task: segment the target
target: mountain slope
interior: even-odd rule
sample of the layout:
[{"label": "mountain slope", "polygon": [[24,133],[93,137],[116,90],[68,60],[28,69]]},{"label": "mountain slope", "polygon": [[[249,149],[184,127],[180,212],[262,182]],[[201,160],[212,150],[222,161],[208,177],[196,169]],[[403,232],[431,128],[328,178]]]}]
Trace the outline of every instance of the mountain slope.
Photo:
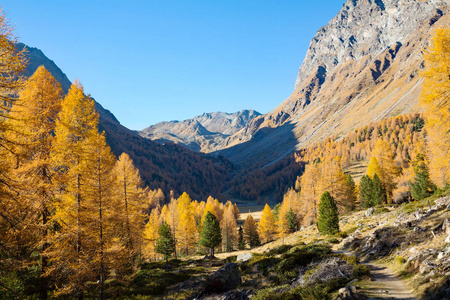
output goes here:
[{"label": "mountain slope", "polygon": [[[146,185],[153,189],[161,188],[167,196],[172,189],[177,195],[185,191],[195,199],[204,200],[210,195],[221,198],[221,194],[227,187],[231,179],[232,165],[223,158],[209,157],[189,150],[182,146],[171,143],[161,145],[143,137],[121,125],[112,113],[96,102],[96,108],[100,114],[99,130],[105,131],[108,143],[117,157],[123,152],[128,153],[139,170]],[[31,76],[40,65],[44,65],[61,84],[66,93],[71,84],[67,77],[54,62],[47,58],[39,49],[27,46],[29,63],[23,76]],[[25,44],[18,44],[22,48]]]},{"label": "mountain slope", "polygon": [[255,118],[241,131],[225,140],[221,146],[226,149],[216,152],[239,164],[248,164],[262,159],[266,163],[270,163],[297,149],[302,148],[332,135],[341,136],[355,128],[380,119],[419,110],[418,101],[421,84],[419,73],[423,67],[422,52],[435,28],[449,25],[449,1],[433,0],[426,1],[416,0],[347,0],[337,15],[325,26],[318,31],[312,40],[306,56],[300,69],[292,95],[279,106],[268,114]]},{"label": "mountain slope", "polygon": [[155,141],[162,143],[170,141],[184,145],[192,150],[207,153],[216,149],[217,145],[222,143],[224,139],[244,128],[248,123],[260,114],[253,110],[243,110],[232,114],[220,112],[206,113],[188,120],[180,121],[161,122],[146,128],[139,132],[140,135]]}]

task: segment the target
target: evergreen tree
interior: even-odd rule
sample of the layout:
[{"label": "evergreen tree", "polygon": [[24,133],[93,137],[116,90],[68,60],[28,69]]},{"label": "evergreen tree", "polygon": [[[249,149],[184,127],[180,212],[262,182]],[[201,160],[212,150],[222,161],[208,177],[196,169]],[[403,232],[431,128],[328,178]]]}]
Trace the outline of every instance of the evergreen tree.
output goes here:
[{"label": "evergreen tree", "polygon": [[359,188],[359,194],[361,206],[364,208],[367,208],[372,207],[373,184],[372,180],[368,175],[364,175],[361,179],[360,181]]},{"label": "evergreen tree", "polygon": [[289,231],[289,233],[292,233],[298,230],[298,224],[297,217],[294,212],[292,208],[290,208],[290,209],[286,215],[285,217]]},{"label": "evergreen tree", "polygon": [[276,222],[279,220],[279,212],[281,205],[281,203],[277,203],[279,204],[276,204],[273,210],[274,217]]},{"label": "evergreen tree", "polygon": [[348,190],[348,202],[351,203],[351,207],[349,207],[353,210],[355,208],[356,204],[356,186],[355,182],[349,173],[348,175],[347,173],[346,183]]},{"label": "evergreen tree", "polygon": [[421,200],[430,196],[431,196],[435,188],[434,184],[431,182],[429,173],[428,168],[425,163],[425,159],[423,154],[418,154],[416,159],[416,163],[414,167],[414,174],[415,172],[414,182],[410,181],[411,191],[413,198],[417,200]]},{"label": "evergreen tree", "polygon": [[205,247],[210,248],[210,256],[214,258],[214,248],[221,244],[222,239],[220,225],[215,215],[208,211],[204,218],[200,242],[199,240],[200,245]]},{"label": "evergreen tree", "polygon": [[163,255],[165,259],[167,265],[168,259],[175,251],[175,241],[172,235],[171,229],[169,225],[165,222],[163,222],[160,226],[158,232],[159,237],[157,238],[155,248],[156,252]]},{"label": "evergreen tree", "polygon": [[243,229],[242,226],[240,226],[238,232],[238,249],[240,250],[244,250],[245,248],[245,242],[243,233]]},{"label": "evergreen tree", "polygon": [[319,232],[327,234],[336,234],[339,230],[339,218],[337,206],[333,198],[327,190],[321,197],[319,205],[319,209],[318,226]]},{"label": "evergreen tree", "polygon": [[384,203],[387,201],[387,197],[386,192],[382,183],[377,174],[374,174],[374,176],[372,182],[372,189],[373,193],[371,199],[371,207]]}]

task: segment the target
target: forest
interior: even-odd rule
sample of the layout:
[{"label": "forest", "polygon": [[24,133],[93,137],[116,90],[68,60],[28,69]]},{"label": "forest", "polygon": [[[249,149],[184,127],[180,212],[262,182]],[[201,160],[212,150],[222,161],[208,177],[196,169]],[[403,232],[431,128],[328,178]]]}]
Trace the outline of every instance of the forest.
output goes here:
[{"label": "forest", "polygon": [[[93,99],[85,93],[81,83],[75,80],[66,96],[57,80],[42,66],[30,77],[24,80],[20,75],[26,65],[25,52],[16,48],[16,39],[3,13],[0,17],[0,60],[2,68],[0,79],[0,156],[0,298],[9,299],[87,298],[94,297],[105,299],[111,290],[124,289],[139,276],[142,265],[149,262],[202,255],[213,259],[215,251],[226,252],[251,248],[284,237],[306,225],[317,224],[319,232],[333,234],[339,231],[339,216],[359,209],[419,200],[448,188],[450,181],[450,69],[450,29],[441,29],[437,31],[424,55],[423,90],[421,99],[425,111],[383,120],[355,130],[343,138],[332,137],[288,157],[271,167],[252,171],[246,183],[239,183],[239,178],[230,183],[232,192],[248,199],[256,199],[269,190],[275,190],[280,203],[272,208],[266,204],[258,223],[249,215],[242,226],[237,226],[240,213],[238,206],[230,201],[220,201],[211,196],[205,201],[197,201],[184,192],[178,198],[173,192],[164,194],[161,189],[146,187],[130,156],[124,153],[116,157],[107,142],[107,136],[99,128],[99,118]],[[366,174],[358,178],[348,168],[361,161],[368,164]],[[220,189],[201,183],[199,194],[213,194]],[[221,174],[223,180],[228,183],[228,177]],[[280,184],[276,178],[284,178]]]}]

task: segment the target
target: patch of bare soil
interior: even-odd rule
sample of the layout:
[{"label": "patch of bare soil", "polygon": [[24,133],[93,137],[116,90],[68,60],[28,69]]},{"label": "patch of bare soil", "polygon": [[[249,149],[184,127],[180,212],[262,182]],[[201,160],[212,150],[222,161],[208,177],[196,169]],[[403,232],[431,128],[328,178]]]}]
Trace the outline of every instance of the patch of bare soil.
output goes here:
[{"label": "patch of bare soil", "polygon": [[415,300],[416,298],[408,287],[393,273],[387,268],[382,266],[370,263],[365,264],[370,268],[371,274],[371,279],[368,283],[363,286],[362,292],[371,299],[394,299],[411,300]]}]

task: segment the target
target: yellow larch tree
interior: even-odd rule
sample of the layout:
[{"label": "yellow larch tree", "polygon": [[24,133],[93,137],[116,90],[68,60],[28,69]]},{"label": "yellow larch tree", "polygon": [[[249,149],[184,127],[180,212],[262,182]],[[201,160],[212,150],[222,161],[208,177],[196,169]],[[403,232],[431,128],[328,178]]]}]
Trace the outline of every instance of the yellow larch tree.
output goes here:
[{"label": "yellow larch tree", "polygon": [[367,175],[371,178],[373,179],[373,178],[376,173],[378,177],[381,178],[382,174],[377,160],[376,157],[372,156],[369,163],[367,171]]},{"label": "yellow larch tree", "polygon": [[175,240],[175,253],[174,251],[175,258],[177,257],[178,245],[177,246],[179,239],[177,235],[179,231],[178,227],[180,221],[180,217],[178,209],[178,199],[174,198],[172,198],[170,202],[167,206],[167,211],[165,211],[163,216],[163,211],[162,214],[163,218],[164,216],[164,221],[170,226],[174,240]]},{"label": "yellow larch tree", "polygon": [[[56,80],[42,65],[26,82],[18,100],[16,100],[10,111],[8,123],[14,128],[14,132],[8,132],[9,139],[13,142],[12,146],[16,168],[12,170],[19,192],[16,197],[18,202],[23,207],[24,217],[16,216],[21,219],[27,230],[32,230],[28,234],[22,231],[20,237],[33,236],[35,245],[29,251],[38,251],[41,255],[41,264],[42,274],[46,273],[47,263],[47,257],[42,254],[47,247],[47,236],[52,225],[48,222],[52,208],[53,196],[55,189],[52,181],[54,173],[51,163],[50,154],[55,126],[55,119],[61,107],[62,93],[62,88]],[[41,276],[40,297],[44,299],[47,298],[47,277]]]},{"label": "yellow larch tree", "polygon": [[386,191],[387,199],[387,203],[392,203],[392,194],[395,187],[395,179],[399,174],[399,170],[395,163],[393,158],[394,156],[392,152],[391,148],[388,142],[382,139],[378,139],[372,151],[372,156],[375,157],[378,163],[380,171],[380,174],[377,174],[381,181]]},{"label": "yellow larch tree", "polygon": [[177,208],[178,212],[176,213],[180,216],[180,220],[176,230],[177,244],[178,250],[184,252],[185,255],[188,255],[194,251],[195,251],[195,247],[199,237],[198,234],[197,224],[195,218],[195,213],[193,208],[192,201],[188,194],[184,192],[178,199]]},{"label": "yellow larch tree", "polygon": [[304,217],[303,220],[303,224],[307,225],[311,224],[317,220],[317,214],[320,196],[319,182],[320,178],[320,170],[317,164],[312,163],[305,166],[305,170],[300,180],[301,191],[300,196],[300,207],[301,213]]},{"label": "yellow larch tree", "polygon": [[274,215],[272,211],[272,210],[268,204],[266,204],[262,212],[262,215],[260,221],[258,225],[258,230],[260,238],[262,243],[273,241],[276,235],[276,227]]},{"label": "yellow larch tree", "polygon": [[424,54],[425,68],[421,75],[424,79],[421,97],[421,102],[426,109],[425,114],[425,127],[427,134],[427,143],[430,173],[430,177],[435,184],[441,188],[450,183],[450,99],[449,95],[450,91],[450,29],[446,28],[440,28],[435,33],[427,49]]},{"label": "yellow larch tree", "polygon": [[83,297],[86,281],[92,280],[93,264],[93,257],[89,251],[87,225],[88,220],[86,214],[87,203],[83,199],[86,193],[85,176],[89,169],[87,157],[89,153],[86,141],[98,135],[97,127],[98,121],[98,115],[95,111],[95,105],[93,100],[84,94],[83,88],[79,82],[75,81],[61,104],[61,110],[56,121],[55,136],[51,154],[54,166],[58,173],[55,177],[61,191],[54,204],[56,208],[55,213],[52,217],[51,222],[59,225],[60,229],[52,237],[47,253],[52,266],[47,272],[57,278],[62,274],[68,274],[61,279],[59,294],[75,294],[79,297]]},{"label": "yellow larch tree", "polygon": [[[9,117],[8,113],[22,85],[22,80],[18,80],[21,72],[25,66],[26,60],[23,51],[19,51],[16,43],[17,41],[9,24],[5,14],[0,9],[0,63],[2,71],[0,75],[0,162],[0,234],[2,242],[2,252],[14,254],[0,257],[0,269],[7,274],[12,274],[17,267],[15,259],[19,253],[17,250],[15,239],[24,237],[17,231],[26,226],[20,222],[25,219],[21,215],[24,211],[18,202],[14,198],[14,183],[11,177],[11,169],[15,166],[10,156],[12,154],[10,141],[8,141],[7,135],[15,129],[6,121]],[[10,286],[6,283],[6,288],[16,289],[16,286]]]},{"label": "yellow larch tree", "polygon": [[244,223],[243,230],[243,236],[246,244],[251,248],[255,247],[253,246],[258,246],[260,243],[257,224],[251,214],[248,214],[248,215]]},{"label": "yellow larch tree", "polygon": [[347,184],[347,178],[345,174],[342,170],[339,158],[333,158],[325,156],[323,160],[319,165],[320,169],[320,178],[319,183],[320,189],[319,194],[322,195],[325,191],[329,191],[332,197],[334,198],[337,205],[340,213],[342,213],[350,211],[354,205],[354,202],[351,193]]},{"label": "yellow larch tree", "polygon": [[162,223],[160,208],[156,206],[151,212],[147,223],[144,228],[143,235],[144,242],[143,243],[143,254],[146,259],[152,261],[156,260],[162,257],[162,255],[157,253],[155,250],[156,241],[159,237],[158,230]]},{"label": "yellow larch tree", "polygon": [[278,216],[278,221],[277,219],[276,224],[278,235],[278,237],[283,238],[289,233],[289,229],[287,217],[286,217],[291,208],[297,216],[297,222],[299,222],[299,205],[298,207],[299,201],[299,195],[295,190],[291,188],[284,195],[283,200],[279,209]]},{"label": "yellow larch tree", "polygon": [[234,250],[236,247],[238,238],[237,225],[236,217],[235,213],[235,209],[232,203],[229,200],[225,206],[222,223],[221,225],[222,235],[222,247],[223,251],[228,252]]},{"label": "yellow larch tree", "polygon": [[145,208],[146,195],[147,193],[143,187],[143,184],[138,170],[127,153],[122,153],[117,161],[115,165],[114,172],[117,186],[116,193],[119,200],[117,208],[123,221],[124,234],[123,238],[125,242],[127,255],[131,261],[139,256],[141,247],[141,242],[144,220],[144,216],[143,212]]},{"label": "yellow larch tree", "polygon": [[125,245],[127,240],[123,241],[118,239],[117,230],[118,217],[117,210],[121,203],[120,199],[116,194],[116,181],[114,170],[116,159],[112,153],[110,147],[107,145],[104,133],[101,134],[97,133],[86,138],[85,151],[89,152],[86,158],[86,169],[84,173],[84,186],[83,190],[85,227],[83,230],[87,241],[84,246],[83,252],[90,254],[89,262],[92,263],[93,278],[99,282],[99,298],[104,300],[104,284],[108,270],[114,269],[117,272],[130,261],[130,257],[125,254]]}]

